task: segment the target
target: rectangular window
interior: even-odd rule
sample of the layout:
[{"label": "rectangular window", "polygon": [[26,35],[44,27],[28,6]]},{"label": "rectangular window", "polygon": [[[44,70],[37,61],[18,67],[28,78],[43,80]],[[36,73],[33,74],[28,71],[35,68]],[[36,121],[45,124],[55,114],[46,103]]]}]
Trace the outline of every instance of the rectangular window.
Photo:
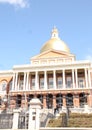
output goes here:
[{"label": "rectangular window", "polygon": [[66,88],[71,88],[72,86],[72,82],[71,77],[67,77],[66,84]]},{"label": "rectangular window", "polygon": [[32,120],[35,120],[35,116],[34,115]]},{"label": "rectangular window", "polygon": [[44,78],[40,78],[40,89],[43,89],[44,87]]},{"label": "rectangular window", "polygon": [[58,88],[62,88],[63,83],[62,78],[63,77],[58,77],[57,80],[57,84]]},{"label": "rectangular window", "polygon": [[32,89],[35,89],[35,79],[33,77],[32,82]]},{"label": "rectangular window", "polygon": [[19,85],[19,90],[23,90],[23,84],[24,84],[23,80],[20,80]]},{"label": "rectangular window", "polygon": [[49,89],[53,88],[53,78],[51,76],[48,80],[48,83]]},{"label": "rectangular window", "polygon": [[36,112],[32,112],[32,115],[36,115]]},{"label": "rectangular window", "polygon": [[85,79],[81,78],[79,79],[78,80],[78,84],[79,88],[84,88],[84,80]]}]

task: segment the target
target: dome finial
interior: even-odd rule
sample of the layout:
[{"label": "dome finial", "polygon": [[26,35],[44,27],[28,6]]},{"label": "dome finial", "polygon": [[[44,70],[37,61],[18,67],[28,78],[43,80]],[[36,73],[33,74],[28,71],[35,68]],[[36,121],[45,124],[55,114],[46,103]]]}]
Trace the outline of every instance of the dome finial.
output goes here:
[{"label": "dome finial", "polygon": [[58,38],[58,30],[54,25],[54,28],[52,30],[52,34],[51,38]]}]

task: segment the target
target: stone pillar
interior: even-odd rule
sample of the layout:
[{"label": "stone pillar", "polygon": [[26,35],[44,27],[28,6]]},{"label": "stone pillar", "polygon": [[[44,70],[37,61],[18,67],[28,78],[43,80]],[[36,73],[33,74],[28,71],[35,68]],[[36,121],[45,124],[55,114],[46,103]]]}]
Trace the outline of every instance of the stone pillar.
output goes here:
[{"label": "stone pillar", "polygon": [[47,90],[47,73],[48,72],[44,71],[44,89]]},{"label": "stone pillar", "polygon": [[16,108],[16,95],[12,94],[11,95],[9,98],[11,99],[9,99],[10,101],[9,102],[11,110],[12,109]]},{"label": "stone pillar", "polygon": [[72,82],[73,86],[71,87],[75,88],[75,80],[74,73],[74,69],[72,69]]},{"label": "stone pillar", "polygon": [[27,96],[25,92],[23,96],[22,94],[21,106],[21,108],[26,110],[28,105],[27,98]]},{"label": "stone pillar", "polygon": [[79,101],[79,95],[78,94],[74,94],[73,99],[74,108],[75,107],[79,107],[80,106]]},{"label": "stone pillar", "polygon": [[13,114],[13,124],[12,128],[13,130],[16,129],[14,130],[18,129],[18,122],[20,110],[16,109],[14,109],[13,112],[14,116]]},{"label": "stone pillar", "polygon": [[54,69],[53,73],[53,77],[54,89],[56,89],[56,71]]},{"label": "stone pillar", "polygon": [[11,101],[10,99],[10,109],[14,109],[16,106],[16,101],[12,99]]},{"label": "stone pillar", "polygon": [[46,95],[43,95],[43,108],[47,108],[46,99]]},{"label": "stone pillar", "polygon": [[24,79],[23,90],[26,90],[26,72],[24,72]]},{"label": "stone pillar", "polygon": [[90,71],[90,67],[88,70],[88,78],[89,88],[91,88],[91,80]]},{"label": "stone pillar", "polygon": [[21,90],[20,89],[19,87],[21,86],[19,86],[20,84],[20,78],[18,78],[18,85],[17,90]]},{"label": "stone pillar", "polygon": [[30,73],[29,77],[29,81],[28,86],[29,86],[29,90],[32,89],[32,85],[31,87],[32,83],[31,84],[32,80],[32,77]]},{"label": "stone pillar", "polygon": [[75,73],[76,83],[76,88],[78,88],[78,80],[77,69],[75,69]]},{"label": "stone pillar", "polygon": [[17,85],[18,81],[18,73],[16,73],[15,76],[15,86],[14,90],[17,90],[17,87],[18,83]]},{"label": "stone pillar", "polygon": [[15,84],[15,72],[13,75],[13,81],[12,86],[12,90],[14,90]]},{"label": "stone pillar", "polygon": [[56,108],[56,95],[53,95],[53,108]]},{"label": "stone pillar", "polygon": [[63,70],[63,88],[65,89],[66,88],[65,85],[65,70]]},{"label": "stone pillar", "polygon": [[92,95],[90,93],[87,97],[87,103],[89,107],[92,107]]},{"label": "stone pillar", "polygon": [[63,107],[66,107],[66,95],[63,95]]},{"label": "stone pillar", "polygon": [[86,88],[88,88],[88,78],[87,73],[87,69],[85,67],[85,80]]},{"label": "stone pillar", "polygon": [[27,79],[26,86],[26,90],[29,90],[29,72],[27,72]]},{"label": "stone pillar", "polygon": [[35,90],[39,90],[39,82],[38,75],[38,71],[36,71],[35,76]]},{"label": "stone pillar", "polygon": [[41,105],[42,105],[39,99],[37,98],[35,98],[31,100],[30,103],[29,112],[29,116],[28,129],[31,130],[39,130],[40,126],[40,115]]}]

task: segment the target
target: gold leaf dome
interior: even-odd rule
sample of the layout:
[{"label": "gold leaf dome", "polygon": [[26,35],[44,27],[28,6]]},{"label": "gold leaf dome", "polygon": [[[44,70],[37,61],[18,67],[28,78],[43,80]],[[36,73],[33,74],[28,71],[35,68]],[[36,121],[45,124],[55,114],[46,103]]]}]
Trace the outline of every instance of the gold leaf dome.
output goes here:
[{"label": "gold leaf dome", "polygon": [[52,49],[65,52],[70,53],[70,49],[69,48],[64,41],[61,40],[58,35],[58,31],[57,28],[54,27],[54,29],[52,31],[51,39],[44,44],[41,49],[40,52],[41,53]]}]

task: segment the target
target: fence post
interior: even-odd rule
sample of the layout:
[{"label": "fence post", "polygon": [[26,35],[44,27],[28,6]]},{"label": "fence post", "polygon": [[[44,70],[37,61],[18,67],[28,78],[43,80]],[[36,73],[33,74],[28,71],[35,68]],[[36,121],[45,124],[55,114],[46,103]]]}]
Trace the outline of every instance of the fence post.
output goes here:
[{"label": "fence post", "polygon": [[12,129],[18,129],[18,122],[20,110],[16,109],[14,109],[13,112],[13,125]]},{"label": "fence post", "polygon": [[29,118],[28,129],[31,130],[39,130],[40,124],[40,112],[41,106],[42,104],[38,98],[34,98],[30,101],[29,114]]}]

